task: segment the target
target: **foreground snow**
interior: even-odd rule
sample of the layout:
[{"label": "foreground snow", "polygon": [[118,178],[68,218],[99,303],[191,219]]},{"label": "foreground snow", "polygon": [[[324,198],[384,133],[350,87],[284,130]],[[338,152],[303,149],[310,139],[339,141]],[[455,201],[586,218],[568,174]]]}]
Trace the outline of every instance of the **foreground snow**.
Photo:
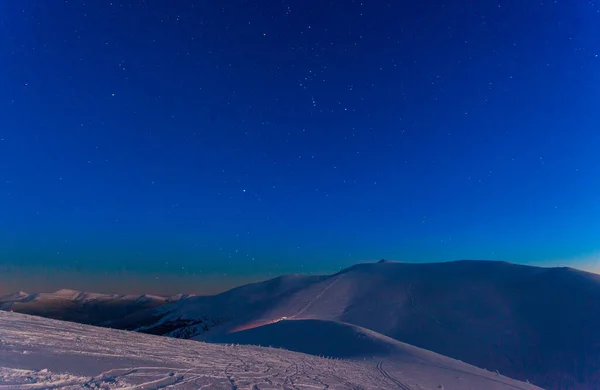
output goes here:
[{"label": "foreground snow", "polygon": [[[326,359],[279,349],[213,344],[147,335],[58,321],[2,311],[0,315],[0,389],[46,389],[50,388],[73,389],[85,388],[170,389],[345,389],[500,389],[539,389],[531,385],[511,380],[496,374],[474,368],[472,373],[454,365],[435,367],[429,364],[419,364],[418,358],[405,370],[400,363],[384,359],[366,359],[361,362]],[[427,384],[414,382],[417,376],[428,380]]]}]

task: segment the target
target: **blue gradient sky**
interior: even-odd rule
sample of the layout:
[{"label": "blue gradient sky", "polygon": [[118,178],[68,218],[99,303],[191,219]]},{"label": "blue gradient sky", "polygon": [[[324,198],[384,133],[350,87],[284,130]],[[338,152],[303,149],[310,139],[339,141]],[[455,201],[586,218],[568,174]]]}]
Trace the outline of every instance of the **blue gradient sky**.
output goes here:
[{"label": "blue gradient sky", "polygon": [[89,1],[47,2],[26,0],[0,4],[0,270],[0,290],[33,290],[91,286],[94,290],[162,292],[214,292],[240,283],[290,272],[329,272],[354,263],[382,258],[420,262],[472,258],[546,265],[566,264],[598,272],[600,247],[600,160],[600,6],[597,2],[465,1],[376,2],[342,1]]}]

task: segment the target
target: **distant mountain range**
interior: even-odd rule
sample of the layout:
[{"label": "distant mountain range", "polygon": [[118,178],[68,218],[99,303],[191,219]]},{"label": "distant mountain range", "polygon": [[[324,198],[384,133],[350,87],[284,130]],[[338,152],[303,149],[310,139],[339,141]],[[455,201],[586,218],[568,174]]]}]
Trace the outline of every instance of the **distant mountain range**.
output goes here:
[{"label": "distant mountain range", "polygon": [[99,325],[111,320],[115,320],[139,311],[152,308],[186,299],[192,296],[182,294],[166,297],[145,294],[139,295],[99,294],[66,289],[62,289],[51,293],[44,293],[30,294],[22,291],[0,298],[0,310],[5,310],[62,320],[95,325]]},{"label": "distant mountain range", "polygon": [[[129,314],[104,318],[101,325],[155,334],[206,341],[274,346],[311,354],[354,359],[375,354],[379,356],[397,356],[412,345],[456,359],[549,389],[598,389],[600,382],[600,276],[569,268],[544,268],[489,261],[460,261],[444,263],[415,264],[384,261],[357,265],[330,276],[291,275],[239,287],[215,296],[188,297],[171,302],[150,300],[146,309],[136,304],[128,307]],[[25,306],[14,304],[11,308],[20,312]]]}]

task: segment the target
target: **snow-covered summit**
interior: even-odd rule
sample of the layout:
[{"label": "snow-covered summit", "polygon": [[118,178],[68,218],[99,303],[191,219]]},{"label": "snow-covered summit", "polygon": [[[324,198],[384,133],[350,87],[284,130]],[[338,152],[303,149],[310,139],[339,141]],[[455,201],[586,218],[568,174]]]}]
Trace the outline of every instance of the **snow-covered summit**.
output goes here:
[{"label": "snow-covered summit", "polygon": [[30,294],[27,293],[23,291],[19,291],[17,292],[6,296],[0,297],[0,303],[6,303],[22,301],[30,297]]},{"label": "snow-covered summit", "polygon": [[596,275],[572,269],[534,267],[494,261],[466,260],[442,263],[375,262],[355,265],[330,276],[281,278],[240,287],[215,296],[194,298],[154,309],[141,330],[208,341],[225,335],[268,325],[283,318],[297,320],[320,320],[347,323],[481,367],[494,369],[521,380],[527,379],[550,389],[561,389],[569,383],[574,383],[573,389],[586,389],[593,383],[600,383],[600,358],[594,346],[600,343],[600,278]]}]

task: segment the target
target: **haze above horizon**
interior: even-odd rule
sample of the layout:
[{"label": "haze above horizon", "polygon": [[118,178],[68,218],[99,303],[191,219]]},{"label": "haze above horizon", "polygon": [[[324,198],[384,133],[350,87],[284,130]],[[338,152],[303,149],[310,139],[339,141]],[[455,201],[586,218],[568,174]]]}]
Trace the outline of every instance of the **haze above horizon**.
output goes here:
[{"label": "haze above horizon", "polygon": [[[72,273],[53,281],[45,275],[36,275],[36,284],[30,283],[36,289],[27,291],[18,287],[21,280],[32,277],[22,275],[12,278],[0,278],[0,280],[5,279],[0,285],[0,298],[15,294],[24,293],[30,295],[45,293],[63,295],[77,293],[91,293],[127,295],[153,295],[165,297],[172,297],[178,295],[215,295],[247,284],[263,282],[275,278],[296,275],[310,276],[306,274],[258,275],[245,279],[228,278],[225,284],[222,280],[213,276],[188,275],[184,277],[177,275],[161,275],[164,279],[157,277],[148,284],[148,278],[139,279],[139,275],[125,275],[121,274],[105,275],[105,278],[91,283],[92,278],[76,273]],[[341,270],[319,273],[319,275],[332,275],[346,270],[354,266],[378,263],[421,264],[434,264],[468,262],[476,263],[483,262],[499,262],[499,261],[481,260],[456,260],[443,262],[413,263],[382,259],[376,262],[363,262],[351,265]],[[600,272],[582,270],[574,267],[568,267],[564,265],[545,266],[544,268],[565,267],[600,275]],[[515,263],[500,261],[507,264],[520,265]],[[58,284],[63,282],[67,285]]]}]

